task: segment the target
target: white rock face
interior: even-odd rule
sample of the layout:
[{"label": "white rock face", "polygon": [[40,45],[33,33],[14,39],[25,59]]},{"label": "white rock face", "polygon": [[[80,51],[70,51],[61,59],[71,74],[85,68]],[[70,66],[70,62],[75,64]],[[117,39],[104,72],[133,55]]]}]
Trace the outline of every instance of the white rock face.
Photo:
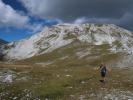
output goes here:
[{"label": "white rock face", "polygon": [[133,36],[131,32],[122,28],[119,27],[112,24],[99,25],[97,24],[74,24],[60,24],[47,28],[49,27],[43,28],[45,29],[41,32],[34,35],[27,39],[22,40],[17,42],[13,42],[9,44],[2,48],[3,52],[6,56],[6,58],[11,59],[19,59],[17,60],[28,58],[37,55],[50,52],[56,49],[67,45],[71,43],[76,40],[78,40],[82,42],[90,43],[94,45],[101,45],[105,43],[106,43],[112,46],[112,51],[116,51],[117,45],[113,43],[121,44],[119,50],[130,53],[133,52]]},{"label": "white rock face", "polygon": [[5,75],[1,75],[0,78],[0,82],[7,83],[12,83],[13,81],[13,75],[9,74]]},{"label": "white rock face", "polygon": [[13,76],[12,75],[8,75],[4,77],[6,78],[2,81],[4,82],[7,83],[12,83],[13,81]]}]

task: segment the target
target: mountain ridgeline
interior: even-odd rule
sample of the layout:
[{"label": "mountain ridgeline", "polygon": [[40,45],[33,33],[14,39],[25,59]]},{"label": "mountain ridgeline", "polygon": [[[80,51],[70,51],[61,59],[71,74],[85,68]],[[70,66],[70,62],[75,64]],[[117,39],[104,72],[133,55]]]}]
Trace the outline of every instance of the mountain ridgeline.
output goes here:
[{"label": "mountain ridgeline", "polygon": [[[1,47],[1,46],[6,45],[8,42],[4,40],[0,39],[0,49]],[[3,54],[1,48],[0,50],[0,60],[4,59],[3,58]]]},{"label": "mountain ridgeline", "polygon": [[[119,55],[119,56],[124,55],[132,54],[133,50],[133,36],[132,32],[129,31],[118,26],[111,24],[59,24],[49,27],[45,27],[41,32],[34,35],[27,39],[21,40],[17,42],[13,42],[3,46],[2,49],[2,53],[5,55],[4,58],[9,60],[22,60],[27,59],[27,60],[31,59],[31,61],[37,61],[37,60],[41,62],[46,61],[50,61],[50,60],[54,61],[58,59],[65,59],[74,57],[77,59],[90,59],[99,58],[100,60],[101,56],[103,60],[106,59],[104,56]],[[108,59],[112,59],[110,58],[108,58]]]},{"label": "mountain ridgeline", "polygon": [[[116,25],[110,24],[59,24],[50,27],[46,27],[39,33],[35,34],[29,38],[21,40],[17,42],[13,42],[6,44],[3,42],[1,42],[0,51],[2,55],[0,60],[0,100],[133,100],[133,60],[133,33]],[[97,69],[100,63],[104,63],[109,69],[112,69],[107,72],[107,81],[98,81],[102,79],[99,72]]]},{"label": "mountain ridgeline", "polygon": [[8,43],[7,41],[0,39],[0,46]]}]

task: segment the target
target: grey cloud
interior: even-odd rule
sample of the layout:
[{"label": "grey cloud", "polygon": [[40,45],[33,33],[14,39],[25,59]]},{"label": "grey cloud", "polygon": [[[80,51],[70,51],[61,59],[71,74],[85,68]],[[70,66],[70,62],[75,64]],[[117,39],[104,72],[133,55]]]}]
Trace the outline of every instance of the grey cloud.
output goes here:
[{"label": "grey cloud", "polygon": [[[26,7],[30,14],[41,18],[54,18],[63,20],[65,22],[72,22],[77,19],[79,18],[83,18],[84,17],[88,19],[88,22],[93,22],[108,23],[112,23],[120,25],[124,25],[127,27],[133,24],[133,18],[131,18],[131,17],[133,13],[133,0],[50,0],[20,0],[22,4]],[[128,14],[130,15],[127,15]]]}]

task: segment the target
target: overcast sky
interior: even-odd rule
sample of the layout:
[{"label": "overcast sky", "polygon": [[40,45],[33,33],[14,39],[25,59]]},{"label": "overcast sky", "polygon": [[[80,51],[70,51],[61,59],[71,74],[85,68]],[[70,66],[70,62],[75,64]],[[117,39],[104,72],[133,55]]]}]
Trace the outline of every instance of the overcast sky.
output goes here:
[{"label": "overcast sky", "polygon": [[41,30],[43,27],[53,25],[60,23],[109,23],[118,25],[123,27],[129,30],[133,31],[133,0],[0,0],[0,37],[9,41],[13,41],[21,39],[29,36]]}]

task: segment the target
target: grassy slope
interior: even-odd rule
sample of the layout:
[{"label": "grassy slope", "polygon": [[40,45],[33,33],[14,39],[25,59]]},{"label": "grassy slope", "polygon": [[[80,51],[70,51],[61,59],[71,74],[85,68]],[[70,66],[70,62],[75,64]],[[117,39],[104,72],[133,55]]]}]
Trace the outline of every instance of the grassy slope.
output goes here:
[{"label": "grassy slope", "polygon": [[[102,62],[111,63],[109,62],[114,60],[114,61],[118,60],[121,56],[121,54],[119,53],[110,53],[112,52],[108,49],[112,48],[107,44],[105,44],[98,46],[88,44],[79,42],[80,41],[74,41],[74,42],[68,45],[61,48],[55,50],[49,53],[44,54],[37,56],[32,57],[24,60],[19,61],[18,63],[26,64],[43,63],[47,62],[51,61],[49,62],[54,62],[54,65],[57,65],[63,62],[63,65],[66,64],[74,62],[72,63],[77,64],[83,65],[88,64],[97,65]],[[84,53],[84,52],[88,53],[88,54],[81,58],[75,53],[79,52]],[[65,59],[61,59],[64,57],[66,57]],[[80,54],[83,55],[85,54]]]},{"label": "grassy slope", "polygon": [[[13,98],[14,96],[18,97],[18,99],[24,99],[28,98],[29,100],[35,98],[40,98],[44,100],[44,98],[50,98],[50,100],[59,100],[59,98],[65,100],[78,100],[81,95],[85,96],[86,100],[90,99],[92,100],[94,99],[103,100],[104,95],[106,95],[106,92],[110,92],[114,89],[117,89],[125,91],[132,91],[133,87],[133,83],[132,85],[133,79],[132,74],[132,70],[128,70],[116,68],[113,68],[111,72],[108,75],[108,82],[104,89],[102,89],[103,85],[99,82],[100,76],[98,71],[94,70],[94,67],[96,67],[102,62],[106,62],[107,65],[110,65],[120,59],[121,55],[118,53],[116,54],[109,51],[110,46],[106,44],[99,46],[95,46],[86,44],[82,44],[78,41],[71,44],[61,48],[53,51],[53,52],[34,57],[21,61],[15,63],[17,64],[13,65],[6,65],[2,64],[0,65],[4,67],[3,68],[7,67],[8,69],[12,70],[17,73],[22,73],[26,71],[29,73],[23,75],[30,77],[27,81],[15,81],[13,84],[9,85],[4,84],[0,84],[2,88],[0,88],[1,93],[6,92],[9,94],[5,96],[1,96],[1,99],[10,99],[9,97]],[[78,52],[82,52],[84,50],[89,50],[86,52],[90,52],[90,53],[82,58],[78,58],[78,56],[74,53]],[[44,63],[49,61],[52,61],[53,63],[49,65],[45,65],[41,64],[39,65],[34,63],[42,62]],[[26,98],[27,92],[29,92],[30,96]],[[69,57],[68,58],[62,59],[61,58],[65,56]],[[99,97],[99,93],[103,93],[101,97]],[[27,90],[28,91],[24,92],[26,88]]]},{"label": "grassy slope", "polygon": [[[1,93],[6,92],[10,93],[9,94],[1,96],[0,98],[3,99],[9,99],[9,97],[13,98],[14,97],[18,97],[18,99],[24,97],[26,98],[24,90],[26,89],[28,90],[26,91],[31,93],[31,97],[26,97],[30,99],[29,100],[37,97],[42,99],[43,100],[45,99],[43,98],[50,98],[50,100],[58,100],[59,98],[65,100],[70,100],[70,99],[74,100],[78,100],[80,96],[81,95],[85,95],[86,100],[90,99],[92,100],[96,100],[98,97],[99,93],[103,93],[103,97],[106,93],[106,91],[110,91],[113,89],[118,89],[122,91],[132,91],[133,87],[133,83],[132,70],[128,69],[127,70],[123,69],[113,68],[111,72],[108,75],[108,81],[106,85],[103,90],[103,86],[99,81],[100,78],[99,71],[95,70],[93,66],[89,66],[84,65],[80,66],[69,65],[65,66],[61,65],[55,66],[57,65],[50,65],[46,67],[40,67],[36,65],[29,67],[11,67],[6,66],[6,68],[18,73],[27,71],[29,72],[25,75],[30,77],[29,80],[25,81],[17,81],[10,85],[2,84],[0,84],[1,87],[0,90]],[[90,96],[93,92],[94,96]],[[99,100],[104,100],[102,99],[98,98]]]}]

